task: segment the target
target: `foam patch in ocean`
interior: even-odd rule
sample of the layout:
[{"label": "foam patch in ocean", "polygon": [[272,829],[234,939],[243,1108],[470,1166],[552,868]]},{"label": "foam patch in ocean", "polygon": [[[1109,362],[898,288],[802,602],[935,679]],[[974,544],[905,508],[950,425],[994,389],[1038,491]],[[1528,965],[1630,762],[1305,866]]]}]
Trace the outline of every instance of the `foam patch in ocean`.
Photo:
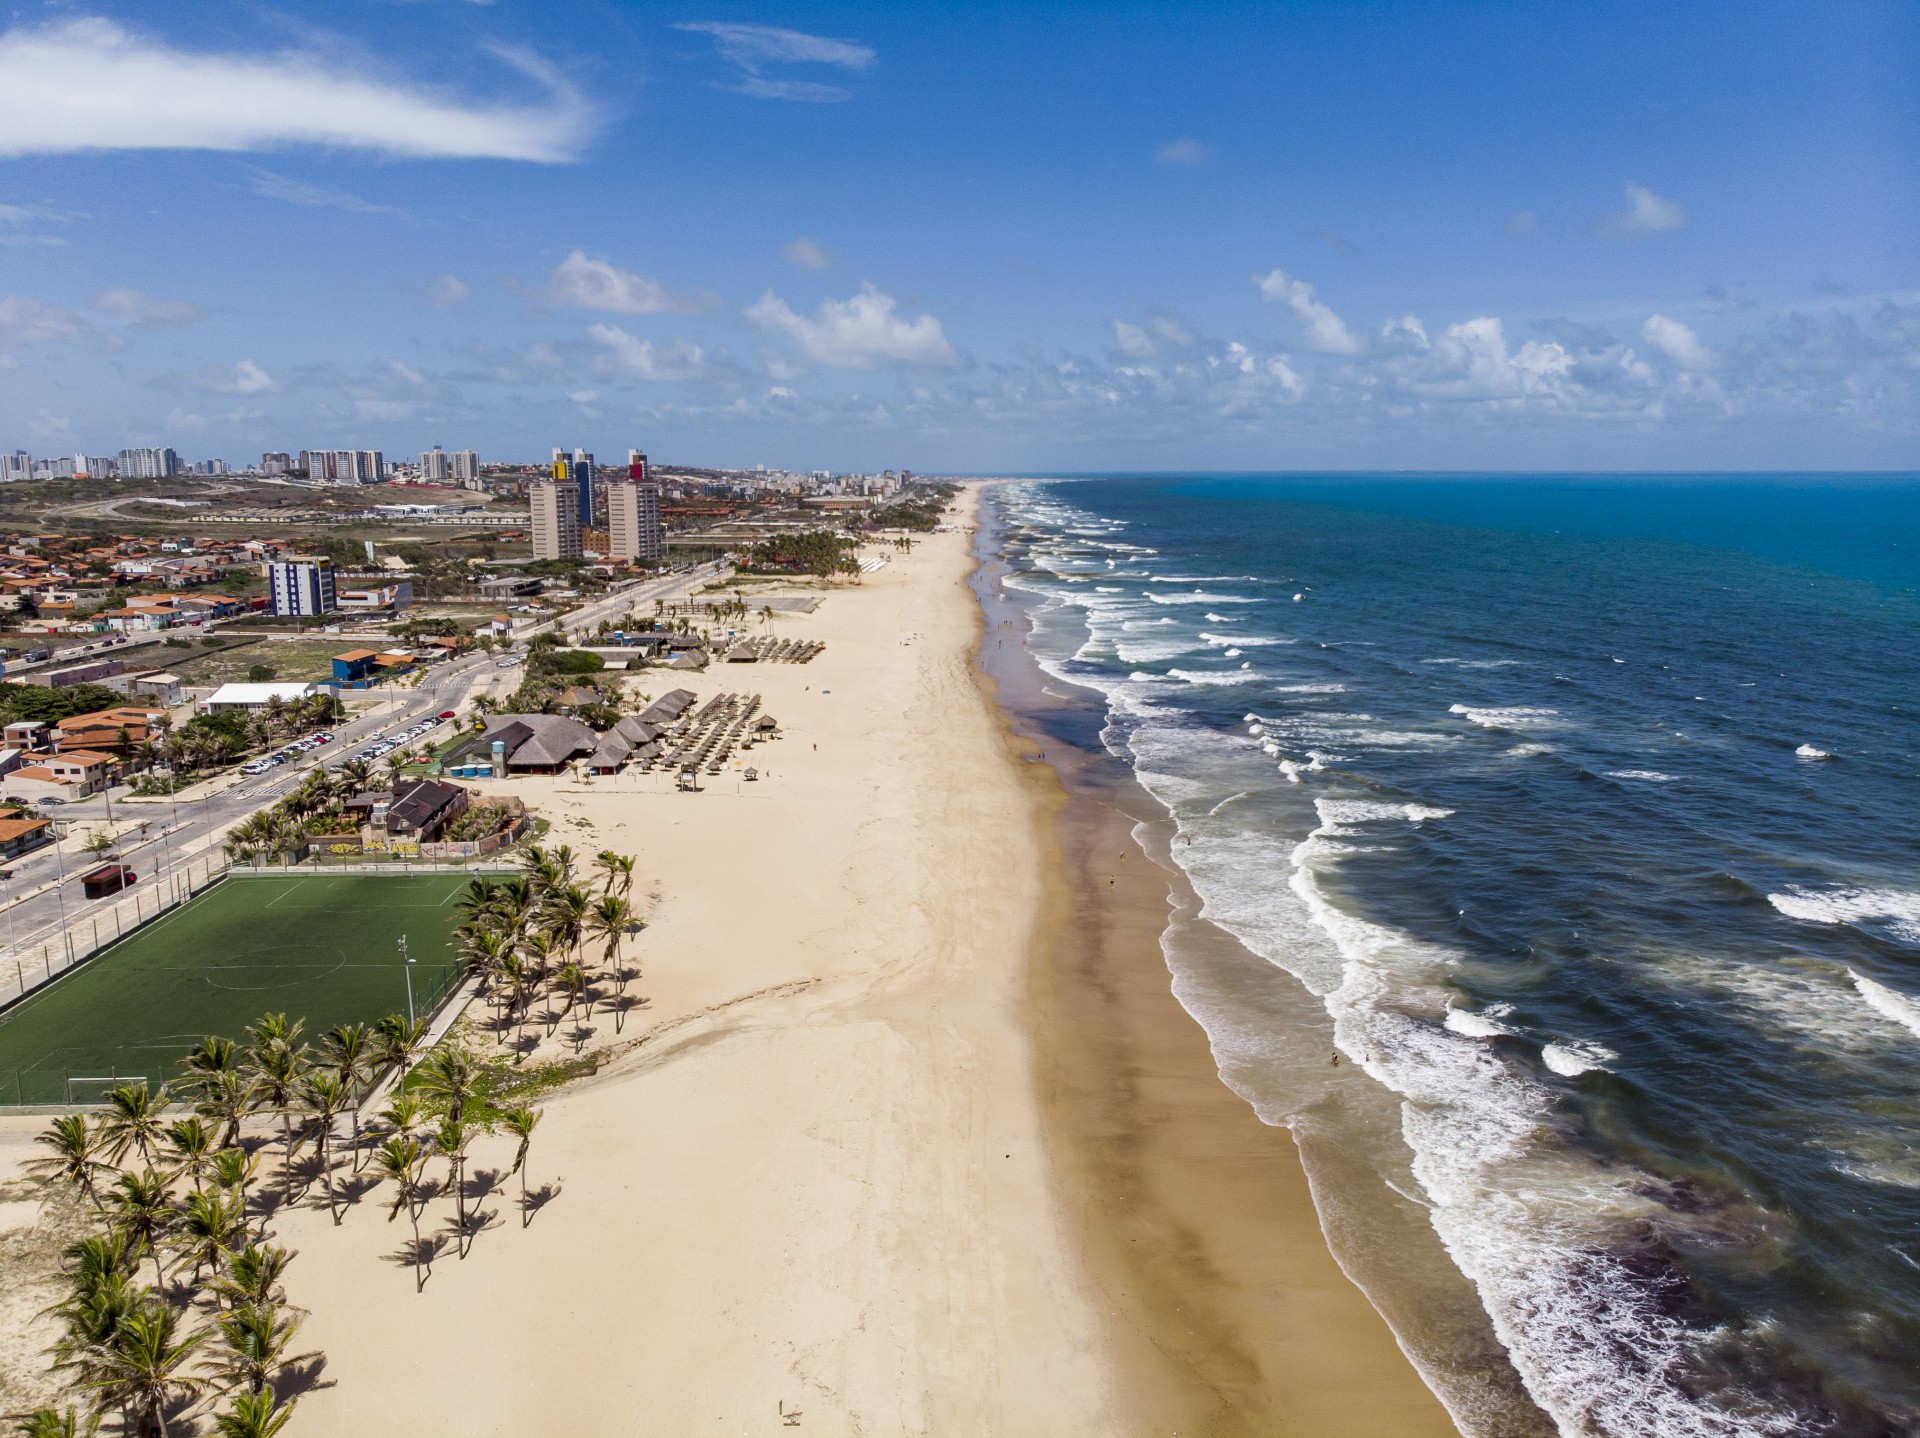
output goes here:
[{"label": "foam patch in ocean", "polygon": [[1767,894],[1769,902],[1783,914],[1809,922],[1853,925],[1909,945],[1920,946],[1920,894],[1898,890],[1862,887],[1816,890],[1795,886],[1785,892]]}]

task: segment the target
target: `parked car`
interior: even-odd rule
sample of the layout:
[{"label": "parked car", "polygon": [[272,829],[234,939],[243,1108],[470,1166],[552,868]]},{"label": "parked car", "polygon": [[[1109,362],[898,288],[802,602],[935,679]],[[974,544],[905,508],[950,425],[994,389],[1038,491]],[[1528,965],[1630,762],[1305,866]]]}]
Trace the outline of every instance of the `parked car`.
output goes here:
[{"label": "parked car", "polygon": [[441,721],[456,719],[456,712],[451,710],[441,712],[438,717]]}]

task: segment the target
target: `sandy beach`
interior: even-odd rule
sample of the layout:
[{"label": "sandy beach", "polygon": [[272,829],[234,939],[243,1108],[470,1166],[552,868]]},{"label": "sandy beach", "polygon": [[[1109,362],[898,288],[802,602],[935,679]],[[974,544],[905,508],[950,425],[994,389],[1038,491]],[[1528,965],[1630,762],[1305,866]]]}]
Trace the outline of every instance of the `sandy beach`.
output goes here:
[{"label": "sandy beach", "polygon": [[[523,1227],[507,1137],[478,1139],[469,1165],[492,1219],[463,1259],[448,1248],[416,1295],[404,1219],[389,1223],[378,1193],[348,1209],[338,1229],[318,1204],[277,1215],[278,1240],[299,1251],[290,1296],[313,1313],[300,1339],[327,1359],[288,1432],[299,1438],[385,1432],[491,1435],[758,1433],[789,1426],[833,1434],[1445,1434],[1455,1431],[1373,1309],[1328,1256],[1289,1134],[1265,1127],[1216,1077],[1203,1033],[1173,1001],[1156,942],[1167,913],[1166,877],[1139,856],[1113,884],[1106,851],[1127,842],[1124,822],[1069,792],[1002,719],[973,659],[982,619],[968,588],[970,535],[936,534],[806,615],[780,620],[781,635],[827,642],[811,665],[719,665],[705,675],[636,677],[643,691],[758,692],[786,737],[753,753],[759,780],[730,772],[685,795],[662,774],[502,782],[553,822],[547,843],[634,853],[651,925],[634,943],[645,1001],[617,1035],[603,1010],[593,1040],[617,1051],[598,1073],[548,1095],[528,1167],[543,1200]],[[452,1220],[445,1196],[422,1219],[427,1230]]]}]

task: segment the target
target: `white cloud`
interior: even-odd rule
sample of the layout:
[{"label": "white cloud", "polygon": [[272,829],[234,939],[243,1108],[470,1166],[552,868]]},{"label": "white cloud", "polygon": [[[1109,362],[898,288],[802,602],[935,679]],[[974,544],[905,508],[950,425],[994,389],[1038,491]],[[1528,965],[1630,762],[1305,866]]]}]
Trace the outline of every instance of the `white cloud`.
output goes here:
[{"label": "white cloud", "polygon": [[1627,204],[1625,209],[1609,214],[1603,223],[1605,232],[1628,238],[1641,238],[1682,229],[1688,222],[1687,212],[1678,204],[1662,197],[1642,185],[1629,182],[1624,187]]},{"label": "white cloud", "polygon": [[0,344],[39,344],[77,339],[90,328],[82,317],[63,307],[16,295],[0,296]]},{"label": "white cloud", "polygon": [[590,327],[590,336],[608,350],[606,359],[610,367],[620,373],[648,381],[676,381],[694,378],[702,372],[705,362],[704,351],[697,345],[682,340],[661,347],[640,339],[619,327],[603,323],[597,323]]},{"label": "white cloud", "polygon": [[1156,348],[1152,340],[1143,327],[1115,319],[1110,322],[1114,331],[1116,344],[1121,353],[1132,358],[1144,358],[1154,355]]},{"label": "white cloud", "polygon": [[1123,354],[1133,358],[1146,358],[1160,353],[1163,348],[1192,349],[1200,344],[1199,338],[1190,325],[1176,314],[1158,310],[1147,318],[1143,326],[1115,319],[1110,321],[1118,348]]},{"label": "white cloud", "polygon": [[910,321],[895,313],[896,300],[869,283],[848,301],[823,301],[812,318],[801,316],[770,291],[744,314],[760,327],[788,334],[812,361],[833,368],[871,368],[880,362],[952,367],[962,360],[945,337],[939,319],[923,314]]},{"label": "white cloud", "polygon": [[1196,166],[1205,164],[1214,158],[1214,151],[1202,141],[1192,138],[1182,138],[1163,143],[1155,149],[1155,160],[1162,164],[1184,166]]},{"label": "white cloud", "polygon": [[472,287],[452,273],[444,273],[434,277],[425,287],[424,296],[427,303],[434,308],[450,312],[462,310],[473,295]]},{"label": "white cloud", "polygon": [[245,395],[276,392],[281,388],[280,382],[266,372],[253,359],[241,359],[231,366],[209,365],[183,375],[164,376],[154,382],[165,387],[181,388],[202,393]]},{"label": "white cloud", "polygon": [[1641,326],[1641,335],[1644,341],[1684,369],[1707,369],[1715,363],[1715,356],[1691,328],[1681,321],[1657,313],[1650,316]]},{"label": "white cloud", "polygon": [[877,51],[863,44],[770,26],[723,22],[686,22],[673,28],[710,35],[722,58],[739,70],[739,80],[726,88],[751,97],[827,104],[852,98],[844,87],[814,81],[767,77],[766,70],[773,65],[822,64],[857,73],[869,69],[877,60]]},{"label": "white cloud", "polygon": [[134,287],[104,289],[91,297],[91,307],[99,312],[116,316],[142,329],[156,329],[192,325],[204,319],[207,313],[202,307],[183,300],[157,298]]},{"label": "white cloud", "polygon": [[787,261],[799,268],[811,271],[819,271],[828,268],[832,262],[828,252],[815,240],[806,236],[801,236],[781,247],[781,253]]},{"label": "white cloud", "polygon": [[0,204],[0,246],[16,247],[37,246],[64,246],[69,243],[64,236],[45,232],[27,233],[33,227],[48,224],[65,224],[86,216],[51,204]]},{"label": "white cloud", "polygon": [[388,214],[394,211],[350,193],[297,180],[262,169],[254,169],[252,173],[251,190],[259,195],[306,207],[319,208],[334,208],[353,213],[370,214]]},{"label": "white cloud", "polygon": [[335,59],[290,52],[262,55],[186,53],[97,17],[0,33],[0,154],[15,155],[96,150],[171,149],[254,151],[296,145],[347,147],[409,157],[496,158],[554,162],[573,159],[589,131],[589,110],[561,75],[529,57],[500,52],[500,58],[544,83],[550,94],[537,105],[474,107],[386,76],[354,72]]},{"label": "white cloud", "polygon": [[540,297],[552,304],[624,314],[676,313],[695,314],[711,311],[717,300],[706,292],[671,290],[656,280],[617,267],[606,261],[590,259],[577,249],[553,270]]},{"label": "white cloud", "polygon": [[1281,270],[1276,269],[1263,276],[1257,275],[1253,279],[1265,302],[1285,305],[1292,310],[1302,325],[1309,347],[1321,353],[1344,355],[1357,354],[1361,348],[1360,341],[1351,333],[1342,319],[1324,303],[1316,299],[1313,286],[1303,281],[1291,279]]}]

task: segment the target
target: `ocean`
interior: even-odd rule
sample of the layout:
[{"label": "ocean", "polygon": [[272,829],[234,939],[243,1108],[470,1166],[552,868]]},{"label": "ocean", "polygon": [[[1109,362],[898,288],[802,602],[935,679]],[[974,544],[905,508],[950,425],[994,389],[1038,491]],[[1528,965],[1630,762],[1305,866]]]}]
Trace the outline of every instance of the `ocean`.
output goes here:
[{"label": "ocean", "polygon": [[[1370,1203],[1419,1204],[1430,1220],[1436,1256],[1497,1336],[1532,1403],[1561,1434],[1677,1438],[1920,1434],[1920,481],[1820,477],[1152,477],[1017,482],[989,487],[984,538],[1029,626],[1028,648],[1062,698],[1102,705],[1101,742],[1167,813],[1166,854],[1183,869],[1203,907],[1162,939],[1174,992],[1207,1030],[1223,1077],[1269,1122],[1294,1128],[1337,1256],[1369,1291],[1467,1433],[1527,1431],[1494,1382],[1393,1289],[1423,1259],[1382,1250]],[[1286,977],[1285,1003],[1226,981],[1196,927],[1224,932]]]}]

